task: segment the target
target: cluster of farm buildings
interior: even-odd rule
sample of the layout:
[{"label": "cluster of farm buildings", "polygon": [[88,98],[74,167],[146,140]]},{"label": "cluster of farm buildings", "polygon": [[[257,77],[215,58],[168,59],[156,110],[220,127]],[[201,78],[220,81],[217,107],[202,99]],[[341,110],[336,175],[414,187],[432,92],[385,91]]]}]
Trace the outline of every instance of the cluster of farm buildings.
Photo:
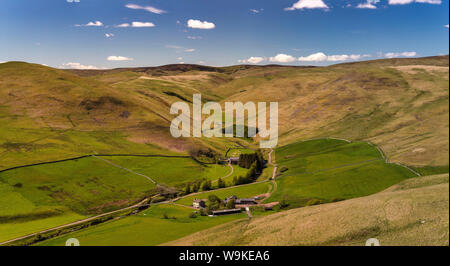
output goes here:
[{"label": "cluster of farm buildings", "polygon": [[[257,206],[259,205],[258,200],[260,200],[264,198],[264,196],[259,196],[251,198],[239,198],[236,196],[230,196],[224,200],[225,206],[229,202],[233,200],[234,200],[235,205],[235,209],[219,210],[213,211],[212,214],[214,216],[218,216],[234,214],[239,213],[244,209],[253,206]],[[206,207],[206,200],[200,199],[195,199],[193,202],[193,207],[199,209],[207,208]],[[262,206],[267,209],[270,209],[274,206],[270,205],[267,204]]]}]

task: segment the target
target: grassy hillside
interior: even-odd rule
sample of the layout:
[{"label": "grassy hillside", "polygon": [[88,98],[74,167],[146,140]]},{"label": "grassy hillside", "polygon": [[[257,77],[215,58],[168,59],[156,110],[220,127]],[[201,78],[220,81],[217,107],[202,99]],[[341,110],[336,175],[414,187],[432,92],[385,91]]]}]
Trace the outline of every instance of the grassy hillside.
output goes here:
[{"label": "grassy hillside", "polygon": [[249,222],[242,220],[209,229],[167,244],[168,245],[329,245],[350,245],[363,246],[368,238],[378,238],[382,246],[399,245],[436,245],[449,246],[449,240],[449,176],[447,175],[431,176],[409,179],[384,191],[374,195],[342,202],[302,208],[253,219]]},{"label": "grassy hillside", "polygon": [[[158,67],[89,71],[55,69],[39,65],[18,62],[0,63],[0,171],[12,167],[96,154],[149,155],[192,155],[211,152],[220,157],[254,151],[258,146],[258,139],[240,138],[172,138],[169,128],[171,121],[170,106],[175,102],[182,101],[192,104],[192,94],[201,92],[203,101],[279,102],[280,145],[275,154],[280,175],[269,201],[287,201],[291,207],[308,205],[310,201],[327,202],[366,196],[377,192],[413,176],[412,172],[398,165],[386,164],[380,152],[365,141],[376,144],[382,148],[391,162],[400,162],[425,175],[448,172],[449,159],[448,56],[427,58],[382,60],[320,67],[260,66],[205,67],[192,65],[174,65]],[[0,240],[37,231],[80,219],[86,216],[128,206],[151,194],[156,185],[146,178],[129,172],[134,171],[152,178],[157,182],[169,186],[178,186],[183,183],[203,178],[213,180],[229,175],[229,166],[203,165],[189,158],[155,158],[131,156],[105,157],[110,163],[91,157],[70,161],[26,167],[0,173],[0,228],[3,232]],[[216,192],[223,198],[232,192],[242,196],[266,193],[269,183]],[[235,176],[246,174],[244,169],[235,166],[233,174],[224,179],[229,182]],[[271,165],[258,180],[271,177]],[[186,198],[179,202],[188,205],[193,198]],[[335,139],[322,139],[329,137],[348,139],[353,143]],[[125,166],[129,171],[113,165]]]},{"label": "grassy hillside", "polygon": [[350,143],[343,140],[327,139],[318,139],[290,144],[276,149],[276,156],[280,174],[277,180],[277,189],[268,201],[285,201],[293,207],[304,206],[315,201],[314,204],[366,196],[383,190],[407,178],[416,177],[414,173],[404,167],[393,164],[387,164],[381,152],[374,146],[365,142],[356,142]]},{"label": "grassy hillside", "polygon": [[[235,220],[245,218],[245,214],[212,218],[200,216],[196,218],[188,218],[194,210],[188,208],[171,205],[162,205],[160,206],[154,206],[136,216],[129,217],[116,221],[92,227],[86,230],[74,233],[39,243],[42,246],[64,246],[67,239],[73,237],[77,238],[83,246],[147,246],[158,245],[168,241],[174,240],[206,228],[212,227]],[[163,218],[166,214],[168,219]]]},{"label": "grassy hillside", "polygon": [[173,116],[169,114],[170,105],[177,101],[191,102],[193,93],[201,93],[204,101],[279,101],[281,145],[288,144],[303,139],[319,137],[337,137],[354,140],[369,140],[382,147],[393,161],[419,167],[448,165],[448,95],[449,87],[448,74],[449,56],[427,58],[383,60],[345,64],[327,67],[237,66],[220,68],[175,65],[153,68],[122,69],[99,71],[79,71],[59,70],[37,65],[15,62],[0,64],[0,121],[5,127],[0,128],[0,167],[4,168],[23,163],[46,161],[87,154],[112,152],[116,153],[133,152],[150,154],[188,151],[194,147],[207,147],[223,154],[234,141],[246,142],[242,139],[173,139],[168,132]]}]

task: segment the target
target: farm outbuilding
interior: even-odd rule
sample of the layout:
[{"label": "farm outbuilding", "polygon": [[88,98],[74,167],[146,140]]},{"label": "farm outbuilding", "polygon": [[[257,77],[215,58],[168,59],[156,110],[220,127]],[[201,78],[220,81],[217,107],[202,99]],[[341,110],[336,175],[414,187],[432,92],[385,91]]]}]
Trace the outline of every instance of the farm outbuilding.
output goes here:
[{"label": "farm outbuilding", "polygon": [[201,208],[205,208],[206,206],[206,201],[204,200],[199,199],[195,199],[193,203],[193,207],[196,208],[200,209]]}]

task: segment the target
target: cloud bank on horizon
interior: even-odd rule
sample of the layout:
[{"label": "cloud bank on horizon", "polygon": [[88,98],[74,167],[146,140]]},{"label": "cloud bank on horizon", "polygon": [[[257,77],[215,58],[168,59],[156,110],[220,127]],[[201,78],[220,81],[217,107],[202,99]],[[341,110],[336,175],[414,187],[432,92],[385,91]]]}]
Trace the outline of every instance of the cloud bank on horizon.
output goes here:
[{"label": "cloud bank on horizon", "polygon": [[[328,0],[294,0],[288,1],[250,0],[239,3],[224,2],[218,0],[193,2],[170,0],[152,2],[137,0],[116,3],[105,0],[61,0],[64,4],[56,5],[50,0],[44,0],[34,3],[24,0],[4,0],[4,7],[0,13],[0,31],[7,31],[8,40],[0,43],[0,62],[16,60],[44,63],[56,67],[80,69],[96,69],[126,66],[159,65],[174,63],[187,63],[216,65],[249,64],[284,64],[303,65],[307,64],[326,65],[342,62],[385,58],[412,57],[442,54],[448,54],[448,0],[344,0],[339,2]],[[40,14],[27,15],[35,6],[47,11],[45,21]],[[60,44],[62,40],[70,46],[70,53],[65,52]],[[30,37],[30,44],[18,43]],[[21,10],[24,14],[7,11]],[[46,25],[47,32],[40,30]],[[23,48],[28,45],[33,48]]]}]

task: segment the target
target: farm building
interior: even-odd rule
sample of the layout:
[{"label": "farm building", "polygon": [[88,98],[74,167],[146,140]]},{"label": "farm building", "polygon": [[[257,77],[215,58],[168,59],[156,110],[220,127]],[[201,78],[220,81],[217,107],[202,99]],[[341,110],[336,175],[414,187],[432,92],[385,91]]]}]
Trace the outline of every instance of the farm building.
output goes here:
[{"label": "farm building", "polygon": [[196,208],[205,208],[206,206],[206,204],[205,200],[197,199],[195,199],[193,203],[193,207]]},{"label": "farm building", "polygon": [[240,158],[238,157],[230,157],[228,160],[230,164],[232,164],[236,165],[240,162]]},{"label": "farm building", "polygon": [[257,203],[254,199],[250,199],[250,198],[248,199],[239,199],[235,200],[235,204],[238,205],[256,205]]},{"label": "farm building", "polygon": [[218,216],[229,215],[234,214],[241,213],[241,209],[231,209],[227,210],[220,210],[214,211],[212,212],[213,216]]},{"label": "farm building", "polygon": [[228,204],[228,202],[232,200],[236,201],[238,198],[235,196],[231,196],[227,198],[224,200],[225,205],[226,204]]},{"label": "farm building", "polygon": [[229,201],[234,200],[236,205],[255,205],[257,204],[256,200],[252,198],[244,199],[240,199],[235,196],[233,196],[226,198],[224,201],[224,202],[226,205]]}]

